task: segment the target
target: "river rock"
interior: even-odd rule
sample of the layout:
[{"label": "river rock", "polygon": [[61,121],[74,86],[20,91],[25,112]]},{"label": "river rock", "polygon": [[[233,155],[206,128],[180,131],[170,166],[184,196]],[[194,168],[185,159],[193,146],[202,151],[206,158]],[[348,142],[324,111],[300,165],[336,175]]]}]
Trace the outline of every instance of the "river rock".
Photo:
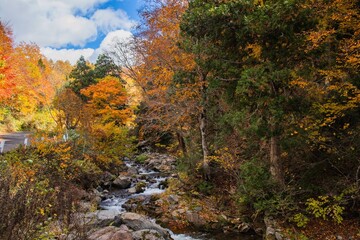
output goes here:
[{"label": "river rock", "polygon": [[[173,211],[170,213],[170,214],[172,218],[176,220],[180,218],[182,217],[180,216],[183,216],[186,211],[185,209],[177,209]],[[160,211],[159,215],[161,213]]]},{"label": "river rock", "polygon": [[245,223],[241,223],[237,228],[238,228],[239,232],[244,233],[246,233],[250,231],[251,230],[251,226],[249,224]]},{"label": "river rock", "polygon": [[164,189],[168,187],[169,183],[168,184],[168,179],[164,179],[166,180],[160,182],[159,184],[159,188],[162,189]]},{"label": "river rock", "polygon": [[136,191],[136,193],[140,193],[144,192],[146,187],[146,183],[142,181],[141,181],[137,183],[135,187]]},{"label": "river rock", "polygon": [[157,206],[159,206],[159,207],[163,205],[164,204],[164,200],[160,198],[161,199],[156,200],[154,204]]},{"label": "river rock", "polygon": [[120,230],[129,231],[130,233],[130,229],[125,225],[123,224],[119,226],[119,228]]},{"label": "river rock", "polygon": [[273,240],[277,239],[275,237],[276,230],[273,228],[269,226],[266,228],[265,239],[268,240]]},{"label": "river rock", "polygon": [[134,213],[128,212],[126,212],[119,215],[120,221],[127,226],[135,231],[144,230],[144,229],[149,230],[154,230],[160,234],[165,240],[169,240],[172,239],[168,231],[157,224],[153,222],[149,219],[146,216]]},{"label": "river rock", "polygon": [[132,234],[128,231],[112,226],[108,226],[108,227],[103,228],[91,234],[88,238],[90,240],[133,240]]},{"label": "river rock", "polygon": [[171,194],[172,195],[169,195],[167,199],[170,204],[174,204],[179,202],[179,196]]},{"label": "river rock", "polygon": [[132,235],[132,236],[134,240],[166,240],[159,234],[160,233],[154,230],[150,230],[146,229],[145,230],[141,230],[133,232]]},{"label": "river rock", "polygon": [[87,213],[86,216],[87,219],[95,221],[97,224],[98,225],[103,226],[107,224],[108,222],[112,222],[119,213],[119,211],[115,209],[109,209],[105,210],[99,210],[92,212]]},{"label": "river rock", "polygon": [[206,225],[206,221],[197,213],[192,211],[186,211],[185,216],[186,216],[186,220],[190,223],[196,227],[201,227],[205,225]]},{"label": "river rock", "polygon": [[171,217],[174,219],[178,219],[180,215],[178,211],[176,210],[175,210],[171,212]]},{"label": "river rock", "polygon": [[282,240],[284,239],[282,230],[279,226],[276,220],[270,217],[266,217],[265,216],[264,221],[266,227],[265,238],[267,240]]},{"label": "river rock", "polygon": [[128,190],[129,195],[130,194],[135,194],[136,192],[136,188],[134,187],[130,188]]},{"label": "river rock", "polygon": [[129,167],[127,171],[127,174],[130,176],[137,175],[138,174],[138,170],[134,167]]},{"label": "river rock", "polygon": [[92,201],[93,201],[98,204],[100,204],[101,200],[102,200],[101,197],[102,196],[101,192],[97,189],[93,189],[92,194]]},{"label": "river rock", "polygon": [[92,205],[92,203],[87,201],[80,201],[78,205],[80,213],[81,212],[87,212],[91,211]]},{"label": "river rock", "polygon": [[112,182],[115,178],[115,176],[109,172],[104,172],[101,177],[101,185],[106,188],[109,187],[110,187],[110,186]]},{"label": "river rock", "polygon": [[277,232],[276,231],[275,236],[276,240],[283,240],[283,237],[281,233]]},{"label": "river rock", "polygon": [[116,188],[122,189],[126,189],[130,187],[131,185],[131,179],[127,177],[121,176],[118,177],[112,182],[112,186]]},{"label": "river rock", "polygon": [[149,168],[157,171],[164,172],[171,172],[175,167],[175,165],[176,159],[168,155],[164,154],[153,153],[148,155],[148,159],[144,162],[148,169]]}]

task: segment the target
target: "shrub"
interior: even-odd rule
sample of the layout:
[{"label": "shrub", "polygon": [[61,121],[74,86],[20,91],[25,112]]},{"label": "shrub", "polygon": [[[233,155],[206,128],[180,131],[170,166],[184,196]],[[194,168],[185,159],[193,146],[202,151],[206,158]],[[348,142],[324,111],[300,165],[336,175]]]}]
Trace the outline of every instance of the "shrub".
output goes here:
[{"label": "shrub", "polygon": [[122,163],[121,158],[130,156],[134,149],[133,138],[128,136],[128,131],[126,127],[117,126],[112,122],[107,124],[101,125],[101,124],[93,126],[92,130],[87,136],[82,139],[83,144],[87,143],[88,147],[85,151],[82,148],[82,152],[88,154],[94,159],[93,163],[95,164],[102,170],[113,172],[115,172]]},{"label": "shrub", "polygon": [[310,221],[308,217],[301,213],[296,213],[298,214],[295,214],[291,220],[293,221],[291,222],[297,223],[295,224],[299,227],[305,227],[309,221]]},{"label": "shrub", "polygon": [[204,194],[210,194],[212,190],[215,187],[210,182],[203,180],[201,180],[196,186],[199,192],[203,193]]},{"label": "shrub", "polygon": [[141,154],[137,156],[136,155],[135,161],[142,164],[148,159],[148,156],[145,154]]},{"label": "shrub", "polygon": [[278,187],[272,180],[267,165],[257,159],[253,159],[244,163],[240,167],[240,176],[241,180],[238,187],[239,199],[240,204],[245,204],[253,208],[258,213],[270,215],[280,215],[283,217],[288,217],[289,212],[297,209],[293,194],[290,189],[284,190]]},{"label": "shrub", "polygon": [[254,206],[260,201],[268,199],[274,186],[270,179],[270,175],[265,165],[259,161],[255,159],[243,163],[240,167],[240,176],[241,180],[239,184],[239,192],[241,195],[241,201],[250,204]]},{"label": "shrub", "polygon": [[91,158],[87,155],[79,152],[74,147],[73,142],[59,142],[47,140],[48,141],[39,141],[32,144],[32,147],[22,148],[0,155],[0,212],[1,216],[10,216],[5,218],[0,218],[0,239],[5,240],[32,239],[36,240],[53,238],[62,234],[71,234],[77,237],[72,239],[82,239],[86,234],[86,221],[82,221],[76,218],[81,215],[79,211],[78,203],[84,196],[83,192],[78,187],[87,188],[94,187],[101,171]]},{"label": "shrub", "polygon": [[342,215],[345,208],[341,206],[342,199],[342,195],[338,196],[320,196],[316,199],[312,198],[308,199],[306,203],[307,207],[306,210],[317,218],[321,217],[325,220],[329,220],[327,219],[330,218],[334,221],[338,223],[342,223],[343,219]]},{"label": "shrub", "polygon": [[[23,162],[21,158],[16,158],[11,162],[3,157],[0,160],[0,213],[2,217],[0,221],[0,239],[5,240],[32,239],[47,239],[53,234],[49,231],[51,224],[55,221],[60,220],[64,228],[68,228],[72,223],[72,217],[76,204],[80,197],[75,188],[66,180],[55,177],[51,178],[42,173],[43,168],[38,168],[33,161]],[[27,167],[26,165],[32,165],[32,168]],[[12,152],[11,156],[17,155]],[[41,237],[48,236],[46,238]]]}]

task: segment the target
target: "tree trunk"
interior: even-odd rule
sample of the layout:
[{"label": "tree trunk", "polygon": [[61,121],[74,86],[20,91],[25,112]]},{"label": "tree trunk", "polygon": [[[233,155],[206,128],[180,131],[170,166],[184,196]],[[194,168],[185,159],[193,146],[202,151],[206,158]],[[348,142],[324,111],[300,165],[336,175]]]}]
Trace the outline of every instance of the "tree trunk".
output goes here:
[{"label": "tree trunk", "polygon": [[176,135],[178,140],[179,146],[182,152],[184,157],[187,157],[187,149],[186,144],[184,138],[181,133],[177,132],[176,131]]},{"label": "tree trunk", "polygon": [[203,160],[202,167],[205,179],[209,179],[210,177],[210,171],[209,162],[208,155],[209,157],[209,152],[207,144],[206,127],[206,115],[205,110],[202,110],[202,112],[200,115],[199,119],[201,138],[201,143],[203,154]]},{"label": "tree trunk", "polygon": [[199,72],[201,84],[201,106],[200,104],[201,112],[199,118],[199,124],[201,136],[201,143],[203,154],[203,159],[202,168],[205,180],[209,180],[210,178],[210,173],[209,158],[209,153],[207,141],[207,126],[206,109],[208,100],[207,95],[207,82],[206,84],[207,73],[203,72],[200,68],[198,72]]},{"label": "tree trunk", "polygon": [[[270,145],[270,172],[272,176],[273,180],[281,186],[284,186],[284,178],[282,168],[280,161],[279,137],[278,135],[279,127],[278,121],[274,118],[270,118],[270,122],[274,123],[273,124],[270,128],[271,132]],[[273,97],[275,99],[277,98],[278,94],[278,92],[276,84],[272,81],[270,81]]]},{"label": "tree trunk", "polygon": [[270,139],[270,172],[273,178],[279,185],[283,186],[284,184],[284,179],[282,169],[280,162],[280,158],[279,141],[278,136],[272,136]]}]

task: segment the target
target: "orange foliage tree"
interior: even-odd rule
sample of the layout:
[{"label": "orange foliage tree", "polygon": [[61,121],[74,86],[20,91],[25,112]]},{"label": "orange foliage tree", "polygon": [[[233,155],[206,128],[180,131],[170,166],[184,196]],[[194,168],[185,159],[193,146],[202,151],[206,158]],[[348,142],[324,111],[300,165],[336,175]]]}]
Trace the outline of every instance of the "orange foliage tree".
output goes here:
[{"label": "orange foliage tree", "polygon": [[88,152],[96,159],[96,164],[102,168],[110,170],[117,166],[121,156],[125,156],[131,152],[131,143],[132,139],[127,135],[127,125],[132,115],[132,111],[128,106],[128,99],[126,91],[120,79],[112,76],[106,76],[105,78],[99,79],[97,83],[89,86],[81,90],[81,94],[85,96],[88,100],[85,106],[84,111],[90,115],[87,119],[89,120],[89,124],[86,129],[84,129],[86,141],[89,143],[90,148]]},{"label": "orange foliage tree", "polygon": [[17,77],[19,96],[19,106],[25,114],[31,111],[35,111],[37,107],[40,107],[51,103],[51,101],[55,94],[55,90],[51,84],[48,80],[51,70],[47,60],[41,55],[39,47],[33,44],[28,44],[22,43],[15,49],[15,53],[17,58],[21,63],[18,68],[19,72]]},{"label": "orange foliage tree", "polygon": [[0,43],[1,41],[0,48],[0,103],[2,103],[6,100],[11,98],[15,91],[16,81],[15,82],[17,64],[16,59],[13,53],[13,46],[12,33],[9,27],[4,24],[5,23],[0,22]]},{"label": "orange foliage tree", "polygon": [[127,96],[126,91],[124,87],[121,83],[119,79],[115,77],[107,76],[99,81],[99,82],[81,90],[81,93],[89,99],[87,104],[87,108],[91,111],[95,121],[102,123],[114,122],[117,125],[124,125],[131,115],[131,111],[127,106]]},{"label": "orange foliage tree", "polygon": [[[187,7],[186,1],[177,1],[173,0],[161,1],[149,1],[151,7],[142,12],[143,24],[138,30],[137,37],[129,44],[132,46],[130,50],[128,44],[117,43],[111,54],[117,62],[125,68],[124,73],[135,81],[142,91],[143,96],[140,112],[137,117],[140,127],[140,141],[153,136],[153,142],[158,142],[164,134],[170,133],[176,136],[178,140],[178,145],[184,154],[186,154],[187,148],[184,139],[190,134],[189,130],[194,123],[196,124],[199,101],[199,88],[198,84],[190,81],[185,84],[176,84],[173,80],[177,77],[180,72],[189,72],[194,70],[195,64],[192,55],[187,53],[180,48],[178,44],[180,38],[180,30],[179,26],[182,15]],[[134,54],[127,58],[131,53]]]},{"label": "orange foliage tree", "polygon": [[[360,91],[359,87],[360,53],[360,12],[356,1],[349,0],[337,1],[329,3],[322,1],[312,2],[310,6],[314,12],[314,18],[318,19],[318,23],[315,28],[305,33],[307,44],[305,51],[310,56],[307,63],[301,63],[312,73],[298,78],[291,83],[306,92],[306,98],[312,100],[311,113],[303,116],[303,118],[298,124],[297,134],[305,136],[313,151],[318,151],[323,153],[327,160],[339,174],[349,176],[348,179],[353,179],[360,166],[358,158],[359,132],[360,127],[359,123]],[[352,168],[354,171],[347,170]]]},{"label": "orange foliage tree", "polygon": [[69,88],[65,88],[59,92],[55,98],[53,102],[54,107],[58,112],[56,113],[55,120],[60,128],[64,127],[68,130],[72,129],[76,129],[80,123],[84,123],[86,118],[86,114],[84,110],[84,104],[80,98]]}]

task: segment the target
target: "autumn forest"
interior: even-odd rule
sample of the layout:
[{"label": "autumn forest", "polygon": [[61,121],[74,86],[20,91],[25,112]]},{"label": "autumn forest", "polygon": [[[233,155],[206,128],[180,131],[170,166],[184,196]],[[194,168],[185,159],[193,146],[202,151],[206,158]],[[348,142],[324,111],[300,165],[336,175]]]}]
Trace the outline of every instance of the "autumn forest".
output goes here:
[{"label": "autumn forest", "polygon": [[[0,240],[37,239],[129,239],[110,237],[96,238],[93,229],[103,227],[105,222],[85,223],[77,218],[99,208],[95,192],[113,191],[107,183],[110,179],[129,171],[128,161],[144,166],[155,156],[171,156],[175,161],[166,181],[166,189],[162,194],[151,196],[149,207],[139,206],[133,211],[153,217],[162,226],[179,233],[194,231],[218,236],[226,233],[243,238],[227,237],[210,239],[258,239],[360,239],[360,0],[148,0],[146,7],[141,10],[141,24],[134,29],[135,35],[127,42],[115,42],[112,48],[100,55],[93,64],[81,57],[74,66],[67,62],[49,60],[41,54],[38,46],[33,43],[14,44],[11,26],[0,21],[0,133],[26,131],[31,135],[30,144],[0,154],[0,216],[9,216],[0,220]],[[133,234],[131,239],[183,239],[175,237],[137,238]],[[136,192],[141,187],[137,176]],[[91,206],[84,211],[84,201]]]}]

